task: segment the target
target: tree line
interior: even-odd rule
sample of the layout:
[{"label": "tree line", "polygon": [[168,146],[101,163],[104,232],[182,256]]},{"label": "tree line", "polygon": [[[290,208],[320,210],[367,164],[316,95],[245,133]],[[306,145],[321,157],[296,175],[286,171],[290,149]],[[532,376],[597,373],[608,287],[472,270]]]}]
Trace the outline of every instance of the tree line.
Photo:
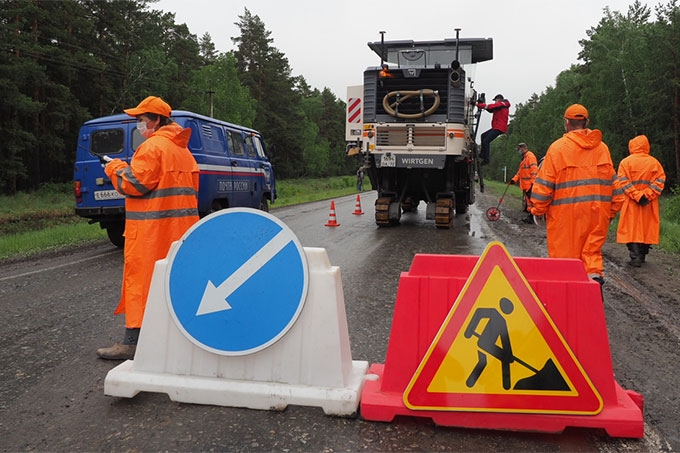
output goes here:
[{"label": "tree line", "polygon": [[[45,182],[65,182],[72,179],[72,167],[79,127],[85,120],[121,112],[149,95],[161,95],[174,109],[188,110],[257,129],[265,136],[268,152],[279,178],[320,177],[354,173],[358,162],[346,157],[344,136],[345,104],[328,89],[311,88],[302,75],[293,75],[287,58],[275,45],[262,20],[246,8],[236,23],[241,35],[231,38],[236,50],[218,53],[209,33],[197,38],[185,24],[176,24],[174,14],[153,9],[154,0],[0,0],[0,95],[2,99],[0,106],[0,193],[7,194],[36,189]],[[652,154],[659,159],[668,173],[668,187],[676,183],[680,169],[680,11],[675,0],[651,9],[636,0],[625,14],[605,9],[602,18],[580,43],[579,62],[557,75],[555,84],[517,105],[506,135],[494,141],[491,165],[485,168],[485,176],[500,179],[503,166],[511,173],[518,167],[517,143],[526,142],[539,158],[563,132],[562,115],[568,104],[581,103],[589,109],[592,128],[601,129],[616,164],[628,154],[627,141],[639,134],[647,135],[652,145]]]},{"label": "tree line", "polygon": [[0,0],[0,97],[0,134],[3,138],[0,148],[0,193],[7,194],[33,190],[47,182],[65,182],[72,179],[73,164],[79,129],[83,122],[93,118],[122,112],[149,95],[161,96],[176,110],[187,110],[256,129],[265,137],[269,156],[279,177],[290,178],[305,176],[320,177],[354,173],[356,162],[345,157],[344,128],[345,104],[327,88],[320,90],[309,86],[303,76],[294,76],[286,56],[276,48],[263,22],[246,8],[236,23],[241,36],[232,37],[236,50],[218,54],[208,32],[199,38],[184,24],[176,24],[174,14],[152,9],[153,0]]},{"label": "tree line", "polygon": [[598,24],[587,31],[587,39],[580,41],[579,63],[560,73],[554,87],[548,87],[540,94],[535,94],[525,103],[517,105],[506,136],[498,139],[492,145],[492,160],[489,175],[498,179],[505,165],[511,178],[519,164],[520,158],[516,151],[518,142],[526,142],[539,159],[544,156],[550,144],[564,133],[562,116],[567,106],[578,102],[588,108],[590,119],[589,128],[602,130],[604,142],[609,146],[615,165],[628,155],[628,141],[639,134],[645,134],[651,142],[651,154],[661,162],[667,174],[666,188],[677,184],[680,171],[680,10],[674,0],[666,4],[658,4],[653,10],[637,1],[631,4],[625,14],[606,9]]}]

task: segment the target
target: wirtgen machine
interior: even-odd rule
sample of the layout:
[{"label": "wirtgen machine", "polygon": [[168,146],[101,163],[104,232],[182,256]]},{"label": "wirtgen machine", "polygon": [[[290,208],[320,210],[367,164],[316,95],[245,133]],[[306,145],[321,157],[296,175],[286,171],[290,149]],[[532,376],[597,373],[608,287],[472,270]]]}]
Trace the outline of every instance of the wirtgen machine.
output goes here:
[{"label": "wirtgen machine", "polygon": [[461,39],[456,28],[456,38],[439,41],[384,41],[384,31],[379,42],[371,42],[367,44],[380,58],[380,66],[367,68],[364,72],[363,85],[348,87],[346,140],[348,155],[357,155],[379,197],[374,207],[377,226],[399,225],[402,212],[415,211],[421,201],[427,202],[426,218],[435,220],[436,227],[449,229],[453,224],[454,213],[464,214],[475,199],[475,182],[478,177],[483,191],[483,183],[478,166],[476,136],[481,110],[476,109],[476,103],[484,100],[484,93],[478,94],[473,87],[474,82],[466,74],[477,63],[493,59],[493,42],[491,38]]}]

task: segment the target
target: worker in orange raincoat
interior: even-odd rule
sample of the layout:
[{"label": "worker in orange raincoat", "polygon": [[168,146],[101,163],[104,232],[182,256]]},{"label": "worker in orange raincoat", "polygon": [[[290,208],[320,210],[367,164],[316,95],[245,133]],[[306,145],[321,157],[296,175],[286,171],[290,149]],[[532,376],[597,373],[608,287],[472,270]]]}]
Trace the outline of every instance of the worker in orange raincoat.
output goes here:
[{"label": "worker in orange raincoat", "polygon": [[171,107],[159,97],[150,96],[143,100],[136,108],[126,109],[125,113],[137,119],[137,130],[146,140],[136,150],[129,164],[119,159],[104,158],[105,172],[118,192],[126,196],[125,207],[126,215],[123,280],[120,302],[114,314],[125,314],[125,334],[122,342],[116,342],[112,347],[97,349],[97,356],[106,359],[133,359],[141,326],[155,262],[166,257],[171,244],[180,238],[198,219],[197,199],[199,186],[199,169],[193,156],[187,147],[192,129],[185,129],[170,119]]},{"label": "worker in orange raincoat", "polygon": [[578,103],[567,107],[564,116],[564,125],[566,133],[549,147],[532,189],[531,201],[533,205],[531,211],[537,224],[547,223],[547,245],[549,258],[577,258],[581,260],[588,276],[602,285],[604,285],[602,248],[606,240],[610,222],[619,210],[623,200],[623,194],[616,184],[617,176],[608,147],[602,140],[602,131],[588,129],[589,119],[587,109]]},{"label": "worker in orange raincoat", "polygon": [[519,183],[519,187],[523,192],[523,212],[529,213],[527,218],[523,219],[522,222],[533,224],[533,217],[530,211],[531,205],[530,200],[532,187],[537,175],[538,169],[538,163],[535,154],[529,150],[526,143],[518,143],[518,151],[522,159],[517,172],[510,181],[510,184],[515,184]]},{"label": "worker in orange raincoat", "polygon": [[664,189],[666,177],[664,169],[658,160],[650,155],[650,145],[646,135],[639,135],[629,141],[629,155],[620,162],[618,170],[619,185],[626,195],[621,210],[617,232],[617,243],[626,243],[631,260],[629,264],[635,267],[640,267],[645,261],[646,255],[649,251],[650,245],[659,243],[660,217],[658,199]]}]

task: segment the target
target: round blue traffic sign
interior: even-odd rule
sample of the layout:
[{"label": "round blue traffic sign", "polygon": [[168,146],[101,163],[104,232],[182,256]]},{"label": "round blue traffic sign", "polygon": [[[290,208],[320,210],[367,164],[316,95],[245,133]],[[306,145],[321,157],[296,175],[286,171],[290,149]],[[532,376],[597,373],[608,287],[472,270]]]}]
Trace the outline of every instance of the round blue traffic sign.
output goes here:
[{"label": "round blue traffic sign", "polygon": [[245,355],[264,349],[279,340],[294,324],[303,307],[308,287],[308,268],[303,248],[290,228],[271,214],[248,208],[231,208],[214,213],[202,219],[189,229],[168,256],[168,271],[166,275],[166,293],[170,313],[178,327],[189,340],[203,349],[222,355]]}]

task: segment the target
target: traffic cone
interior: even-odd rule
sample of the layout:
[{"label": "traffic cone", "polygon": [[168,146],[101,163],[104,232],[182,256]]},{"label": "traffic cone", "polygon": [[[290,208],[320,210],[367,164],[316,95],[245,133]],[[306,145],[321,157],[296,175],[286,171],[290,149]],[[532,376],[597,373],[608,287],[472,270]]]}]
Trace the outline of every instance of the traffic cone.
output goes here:
[{"label": "traffic cone", "polygon": [[361,205],[360,196],[358,193],[357,195],[354,213],[351,214],[358,215],[363,215],[364,213],[362,210]]},{"label": "traffic cone", "polygon": [[331,201],[331,205],[330,210],[329,219],[325,226],[336,227],[340,225],[337,221],[336,219],[335,206],[334,201]]}]

